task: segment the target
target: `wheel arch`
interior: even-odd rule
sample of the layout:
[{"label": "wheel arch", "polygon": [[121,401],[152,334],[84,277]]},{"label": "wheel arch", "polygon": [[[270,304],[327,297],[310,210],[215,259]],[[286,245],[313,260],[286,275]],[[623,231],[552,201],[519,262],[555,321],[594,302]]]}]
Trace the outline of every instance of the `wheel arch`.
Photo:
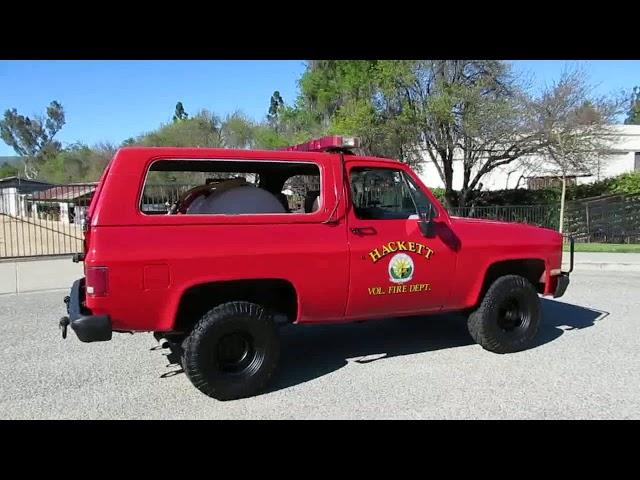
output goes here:
[{"label": "wheel arch", "polygon": [[170,318],[166,320],[167,331],[183,332],[189,330],[206,311],[220,304],[232,301],[245,301],[258,304],[276,313],[283,314],[289,324],[297,321],[299,317],[300,304],[297,289],[291,281],[281,278],[244,278],[242,279],[214,279],[195,282],[185,287],[174,301],[174,306],[170,311]]},{"label": "wheel arch", "polygon": [[490,286],[497,278],[507,275],[519,275],[529,280],[532,284],[538,293],[544,293],[545,285],[548,280],[545,274],[547,267],[546,261],[542,258],[515,258],[500,260],[490,263],[479,278],[469,303],[475,307],[479,304]]}]

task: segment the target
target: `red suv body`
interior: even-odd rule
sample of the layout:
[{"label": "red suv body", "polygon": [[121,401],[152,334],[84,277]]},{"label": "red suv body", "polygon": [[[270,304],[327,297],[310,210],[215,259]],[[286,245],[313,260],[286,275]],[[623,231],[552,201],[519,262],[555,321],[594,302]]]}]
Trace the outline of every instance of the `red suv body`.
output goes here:
[{"label": "red suv body", "polygon": [[[110,340],[112,332],[155,332],[157,338],[166,338],[185,357],[185,348],[206,344],[191,337],[200,324],[238,323],[244,307],[250,320],[261,315],[271,323],[329,323],[469,310],[476,316],[510,316],[482,304],[493,284],[506,277],[522,278],[537,295],[561,296],[568,285],[568,273],[561,272],[563,237],[558,232],[530,225],[451,217],[411,168],[397,161],[341,153],[180,148],[131,148],[120,149],[104,172],[89,208],[83,254],[85,278],[76,281],[67,300],[69,315],[60,322],[70,324],[82,341]],[[261,343],[240,327],[235,338],[231,331],[215,349],[233,352],[226,356],[218,351],[217,361],[222,366],[205,381],[200,367],[185,370],[199,389],[216,398],[238,398],[262,389],[268,380],[241,379],[231,366],[243,355],[258,355]],[[480,344],[490,333],[477,317],[470,332]],[[233,304],[236,310],[215,313],[216,320],[207,320],[216,307]],[[153,198],[154,192],[173,193],[166,203]],[[219,384],[217,375],[226,374],[231,380]],[[205,337],[217,328],[204,325]],[[518,305],[511,309],[513,319],[518,316]],[[527,316],[540,316],[534,308]],[[298,198],[297,211],[290,204]]]}]

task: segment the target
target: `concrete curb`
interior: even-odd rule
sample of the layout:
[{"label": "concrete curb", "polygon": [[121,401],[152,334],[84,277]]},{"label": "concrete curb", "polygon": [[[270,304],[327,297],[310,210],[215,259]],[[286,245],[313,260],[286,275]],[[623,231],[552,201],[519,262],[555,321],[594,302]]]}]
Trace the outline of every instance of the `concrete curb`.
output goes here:
[{"label": "concrete curb", "polygon": [[[575,264],[574,271],[608,271],[631,272],[640,272],[640,254],[636,253],[622,253],[600,252],[575,252]],[[567,264],[567,258],[563,257],[563,268]]]},{"label": "concrete curb", "polygon": [[640,264],[632,263],[616,263],[594,262],[584,262],[575,264],[574,268],[574,272],[587,271],[608,271],[631,272],[640,272]]},{"label": "concrete curb", "polygon": [[69,288],[74,281],[83,276],[83,263],[72,263],[71,257],[55,257],[57,258],[21,259],[0,262],[0,294],[17,294],[22,293],[55,290]]}]

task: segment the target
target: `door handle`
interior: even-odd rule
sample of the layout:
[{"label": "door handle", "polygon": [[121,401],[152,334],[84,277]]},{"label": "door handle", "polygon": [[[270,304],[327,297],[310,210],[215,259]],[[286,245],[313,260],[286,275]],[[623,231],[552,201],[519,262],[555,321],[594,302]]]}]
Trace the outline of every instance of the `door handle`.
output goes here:
[{"label": "door handle", "polygon": [[357,235],[372,235],[376,234],[376,231],[374,227],[354,227],[352,228],[351,229],[352,233],[356,234]]}]

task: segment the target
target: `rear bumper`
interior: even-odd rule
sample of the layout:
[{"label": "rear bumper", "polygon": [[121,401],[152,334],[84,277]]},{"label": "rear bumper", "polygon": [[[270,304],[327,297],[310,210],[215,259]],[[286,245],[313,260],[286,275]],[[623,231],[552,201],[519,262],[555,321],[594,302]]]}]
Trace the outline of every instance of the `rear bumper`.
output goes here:
[{"label": "rear bumper", "polygon": [[85,279],[83,278],[74,282],[71,289],[70,295],[64,299],[67,309],[68,317],[63,317],[60,321],[60,325],[67,324],[71,326],[79,340],[83,342],[88,342],[107,341],[112,339],[112,326],[110,317],[107,315],[94,315],[83,305],[85,293],[84,287]]}]

